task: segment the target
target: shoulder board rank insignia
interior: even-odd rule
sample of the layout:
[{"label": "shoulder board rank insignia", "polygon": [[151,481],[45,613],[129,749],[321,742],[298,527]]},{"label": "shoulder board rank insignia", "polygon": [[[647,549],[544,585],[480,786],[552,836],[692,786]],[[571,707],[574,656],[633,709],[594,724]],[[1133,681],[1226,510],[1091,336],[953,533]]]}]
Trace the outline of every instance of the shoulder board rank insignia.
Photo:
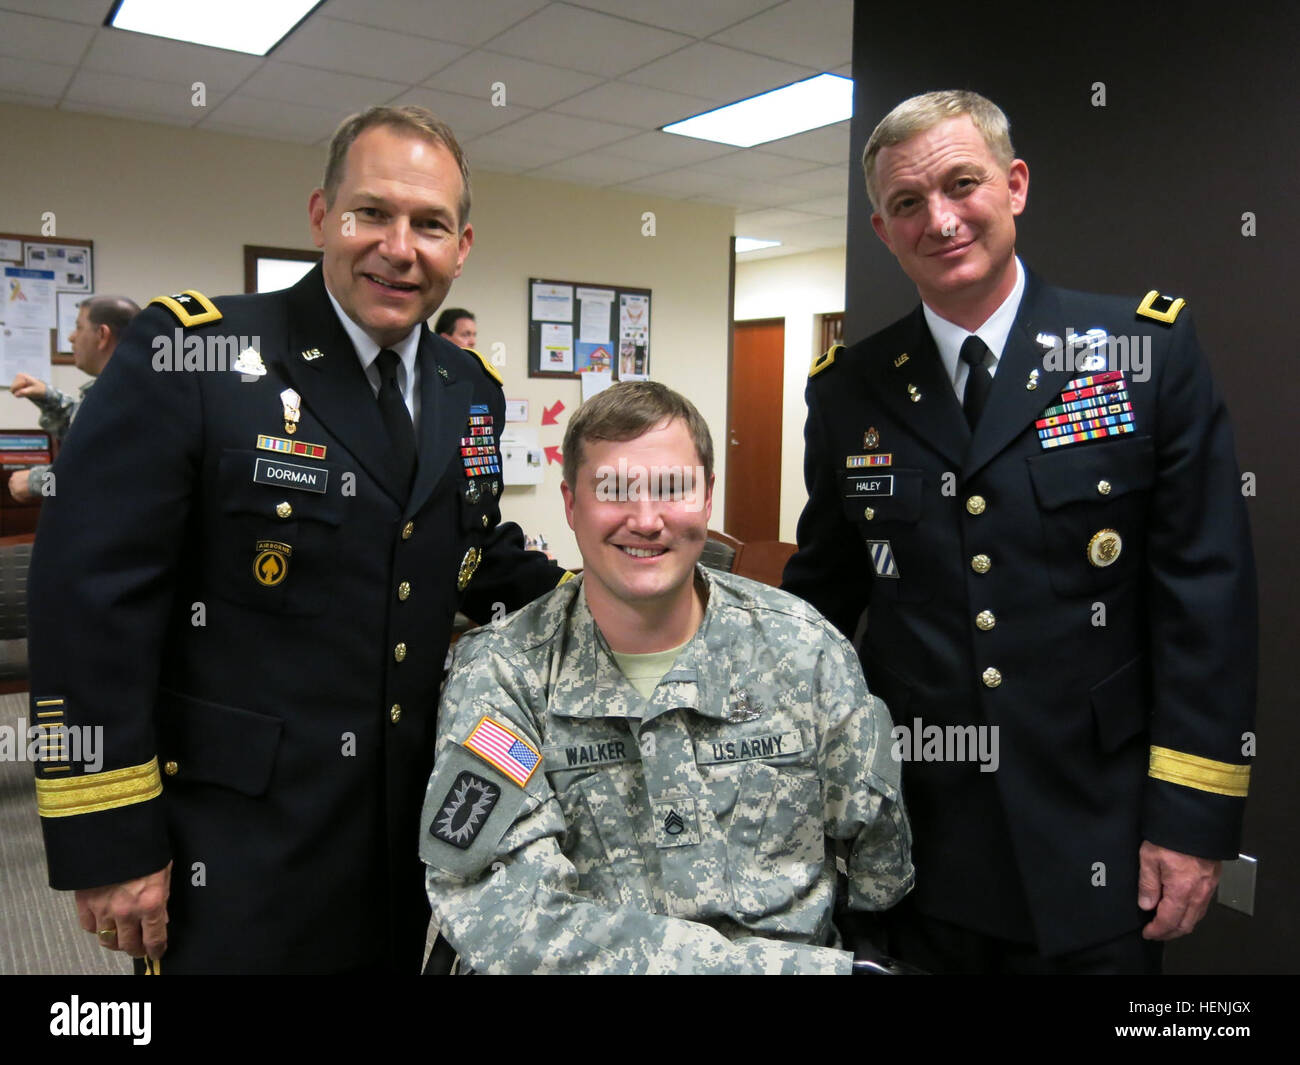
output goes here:
[{"label": "shoulder board rank insignia", "polygon": [[831,345],[831,348],[821,355],[814,359],[810,369],[809,376],[811,378],[816,376],[824,370],[831,366],[835,360],[837,352],[843,349],[844,345]]},{"label": "shoulder board rank insignia", "polygon": [[486,356],[474,349],[465,349],[479,360],[485,372],[504,389],[504,380],[498,371],[491,363]]},{"label": "shoulder board rank insignia", "polygon": [[1161,295],[1157,290],[1151,290],[1144,297],[1136,310],[1137,315],[1149,318],[1164,324],[1173,324],[1187,302],[1181,297],[1175,298]]},{"label": "shoulder board rank insignia", "polygon": [[150,305],[158,304],[168,309],[184,327],[193,327],[221,320],[223,315],[207,297],[195,290],[187,290],[168,296],[159,296],[150,301]]}]

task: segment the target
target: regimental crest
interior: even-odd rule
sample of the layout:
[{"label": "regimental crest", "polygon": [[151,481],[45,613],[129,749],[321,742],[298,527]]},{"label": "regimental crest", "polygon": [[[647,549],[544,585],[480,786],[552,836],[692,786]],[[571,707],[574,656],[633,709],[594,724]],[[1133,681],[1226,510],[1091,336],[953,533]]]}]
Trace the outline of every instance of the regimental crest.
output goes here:
[{"label": "regimental crest", "polygon": [[263,376],[268,372],[259,352],[254,348],[250,346],[242,350],[233,364],[232,369],[244,375],[251,376]]},{"label": "regimental crest", "polygon": [[468,771],[462,771],[455,779],[435,815],[429,831],[432,836],[462,850],[469,848],[483,829],[501,794],[501,788]]},{"label": "regimental crest", "polygon": [[761,704],[749,693],[742,690],[733,694],[730,705],[724,710],[723,717],[728,723],[737,724],[752,721],[760,717],[763,711]]}]

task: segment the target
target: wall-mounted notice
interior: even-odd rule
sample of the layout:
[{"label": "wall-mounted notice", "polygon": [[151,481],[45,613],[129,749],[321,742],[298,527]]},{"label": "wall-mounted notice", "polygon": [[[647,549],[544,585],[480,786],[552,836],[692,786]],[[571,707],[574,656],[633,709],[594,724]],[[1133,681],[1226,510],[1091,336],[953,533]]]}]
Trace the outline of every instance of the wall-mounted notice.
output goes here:
[{"label": "wall-mounted notice", "polygon": [[649,373],[649,342],[651,290],[645,289],[535,278],[529,280],[529,376],[572,376],[593,373],[610,375],[611,380],[619,379],[624,372],[646,378]]}]

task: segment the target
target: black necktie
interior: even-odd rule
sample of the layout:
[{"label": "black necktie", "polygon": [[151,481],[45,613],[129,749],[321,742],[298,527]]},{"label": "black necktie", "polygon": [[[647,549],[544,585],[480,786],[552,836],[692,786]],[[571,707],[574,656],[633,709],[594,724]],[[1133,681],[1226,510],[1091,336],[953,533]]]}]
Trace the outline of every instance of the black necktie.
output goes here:
[{"label": "black necktie", "polygon": [[410,413],[405,403],[397,377],[399,357],[393,350],[385,349],[379,352],[376,359],[380,377],[380,386],[378,397],[380,411],[393,451],[393,468],[401,485],[409,492],[416,466],[416,440]]},{"label": "black necktie", "polygon": [[994,361],[992,353],[978,336],[972,334],[965,339],[960,350],[960,358],[969,368],[963,403],[963,409],[969,425],[973,432],[978,421],[992,386],[992,379],[988,371]]}]

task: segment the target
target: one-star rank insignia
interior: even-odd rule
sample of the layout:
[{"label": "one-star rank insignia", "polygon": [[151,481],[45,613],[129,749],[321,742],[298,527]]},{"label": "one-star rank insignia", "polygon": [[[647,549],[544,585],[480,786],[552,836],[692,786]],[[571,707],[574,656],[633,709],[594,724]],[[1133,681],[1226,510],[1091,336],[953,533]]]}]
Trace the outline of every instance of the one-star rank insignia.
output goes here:
[{"label": "one-star rank insignia", "polygon": [[1175,298],[1162,295],[1156,290],[1150,290],[1143,298],[1136,310],[1135,314],[1169,325],[1174,323],[1178,315],[1186,305],[1186,301],[1181,297]]},{"label": "one-star rank insignia", "polygon": [[455,778],[428,830],[432,836],[460,849],[468,849],[483,829],[501,794],[500,787],[468,771],[463,771]]},{"label": "one-star rank insignia", "polygon": [[220,321],[223,315],[207,297],[196,290],[187,290],[168,296],[159,296],[150,301],[150,305],[157,304],[169,310],[182,326],[188,328]]},{"label": "one-star rank insignia", "polygon": [[478,547],[471,547],[464,556],[459,568],[457,583],[458,591],[464,591],[470,582],[479,565],[481,553]]}]

